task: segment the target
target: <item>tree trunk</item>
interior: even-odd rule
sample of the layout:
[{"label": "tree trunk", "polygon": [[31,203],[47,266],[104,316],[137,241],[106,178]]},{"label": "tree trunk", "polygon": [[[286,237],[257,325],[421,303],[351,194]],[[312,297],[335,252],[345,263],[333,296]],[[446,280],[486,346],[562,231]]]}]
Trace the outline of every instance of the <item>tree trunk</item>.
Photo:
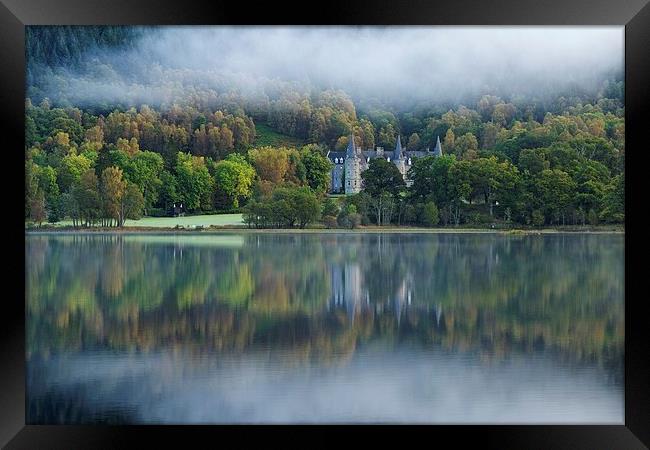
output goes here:
[{"label": "tree trunk", "polygon": [[489,203],[489,206],[490,216],[493,217],[493,202],[491,198],[491,193],[490,191],[487,195],[486,199]]},{"label": "tree trunk", "polygon": [[377,200],[376,212],[377,218],[377,225],[380,226],[381,226],[381,221],[382,205],[382,201],[380,196]]}]

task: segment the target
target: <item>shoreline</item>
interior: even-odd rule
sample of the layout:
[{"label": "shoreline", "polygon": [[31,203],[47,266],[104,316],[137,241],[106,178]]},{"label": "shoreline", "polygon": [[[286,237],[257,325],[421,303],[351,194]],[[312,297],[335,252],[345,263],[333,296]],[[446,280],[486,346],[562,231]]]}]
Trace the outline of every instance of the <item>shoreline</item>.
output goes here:
[{"label": "shoreline", "polygon": [[25,229],[25,234],[157,234],[180,235],[250,234],[377,234],[382,233],[405,234],[497,234],[517,236],[524,235],[559,234],[625,234],[625,229],[606,228],[600,229],[598,227],[581,229],[571,228],[566,229],[558,228],[526,229],[456,228],[364,227],[353,229],[336,228],[332,229],[322,228],[288,229],[263,229],[243,227],[213,227],[201,229],[181,229],[158,227],[142,227],[108,228],[104,227],[88,228],[61,228],[47,227],[42,229],[34,228]]}]

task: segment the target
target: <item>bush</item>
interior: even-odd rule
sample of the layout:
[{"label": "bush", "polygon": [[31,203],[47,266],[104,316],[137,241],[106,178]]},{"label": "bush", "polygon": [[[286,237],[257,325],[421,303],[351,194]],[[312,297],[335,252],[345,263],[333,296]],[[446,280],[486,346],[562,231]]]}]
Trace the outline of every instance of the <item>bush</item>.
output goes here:
[{"label": "bush", "polygon": [[532,224],[535,226],[542,226],[544,223],[544,215],[542,211],[538,209],[537,209],[532,212]]},{"label": "bush", "polygon": [[353,213],[348,215],[346,219],[347,225],[348,228],[352,229],[356,228],[360,225],[362,221],[362,216],[357,213]]},{"label": "bush", "polygon": [[327,215],[323,217],[323,222],[326,227],[331,229],[332,228],[336,228],[338,225],[337,218],[331,215]]},{"label": "bush", "polygon": [[147,215],[150,217],[165,217],[173,215],[165,210],[166,209],[160,208],[151,208],[147,209]]}]

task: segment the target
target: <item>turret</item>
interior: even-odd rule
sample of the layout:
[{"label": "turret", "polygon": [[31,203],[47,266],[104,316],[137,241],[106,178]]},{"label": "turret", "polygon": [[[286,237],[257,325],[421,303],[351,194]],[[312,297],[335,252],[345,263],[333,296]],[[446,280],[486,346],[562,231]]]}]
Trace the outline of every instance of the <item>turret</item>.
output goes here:
[{"label": "turret", "polygon": [[357,152],[355,146],[353,133],[349,136],[349,140],[348,145],[346,151],[346,159],[349,158],[353,158],[357,157]]},{"label": "turret", "polygon": [[401,139],[399,135],[398,136],[396,146],[393,156],[393,160],[397,160],[401,159],[402,155],[402,150]]},{"label": "turret", "polygon": [[345,163],[345,193],[348,194],[358,193],[361,188],[361,169],[360,150],[355,147],[354,137],[351,133],[346,151]]}]

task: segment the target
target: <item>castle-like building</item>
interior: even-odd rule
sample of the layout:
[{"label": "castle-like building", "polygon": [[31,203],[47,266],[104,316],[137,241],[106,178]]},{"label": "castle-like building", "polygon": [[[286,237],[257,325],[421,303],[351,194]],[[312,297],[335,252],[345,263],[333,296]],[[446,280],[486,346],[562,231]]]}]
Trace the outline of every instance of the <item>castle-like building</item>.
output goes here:
[{"label": "castle-like building", "polygon": [[391,152],[385,152],[382,146],[374,149],[362,150],[355,145],[353,135],[350,135],[346,152],[340,151],[328,152],[327,156],[332,164],[330,193],[338,193],[353,194],[361,191],[362,185],[361,173],[368,168],[371,159],[382,158],[396,165],[408,185],[410,182],[407,178],[407,174],[415,158],[427,156],[442,156],[442,151],[440,141],[438,136],[434,151],[426,150],[411,151],[403,150],[400,136],[398,136],[395,150]]}]

